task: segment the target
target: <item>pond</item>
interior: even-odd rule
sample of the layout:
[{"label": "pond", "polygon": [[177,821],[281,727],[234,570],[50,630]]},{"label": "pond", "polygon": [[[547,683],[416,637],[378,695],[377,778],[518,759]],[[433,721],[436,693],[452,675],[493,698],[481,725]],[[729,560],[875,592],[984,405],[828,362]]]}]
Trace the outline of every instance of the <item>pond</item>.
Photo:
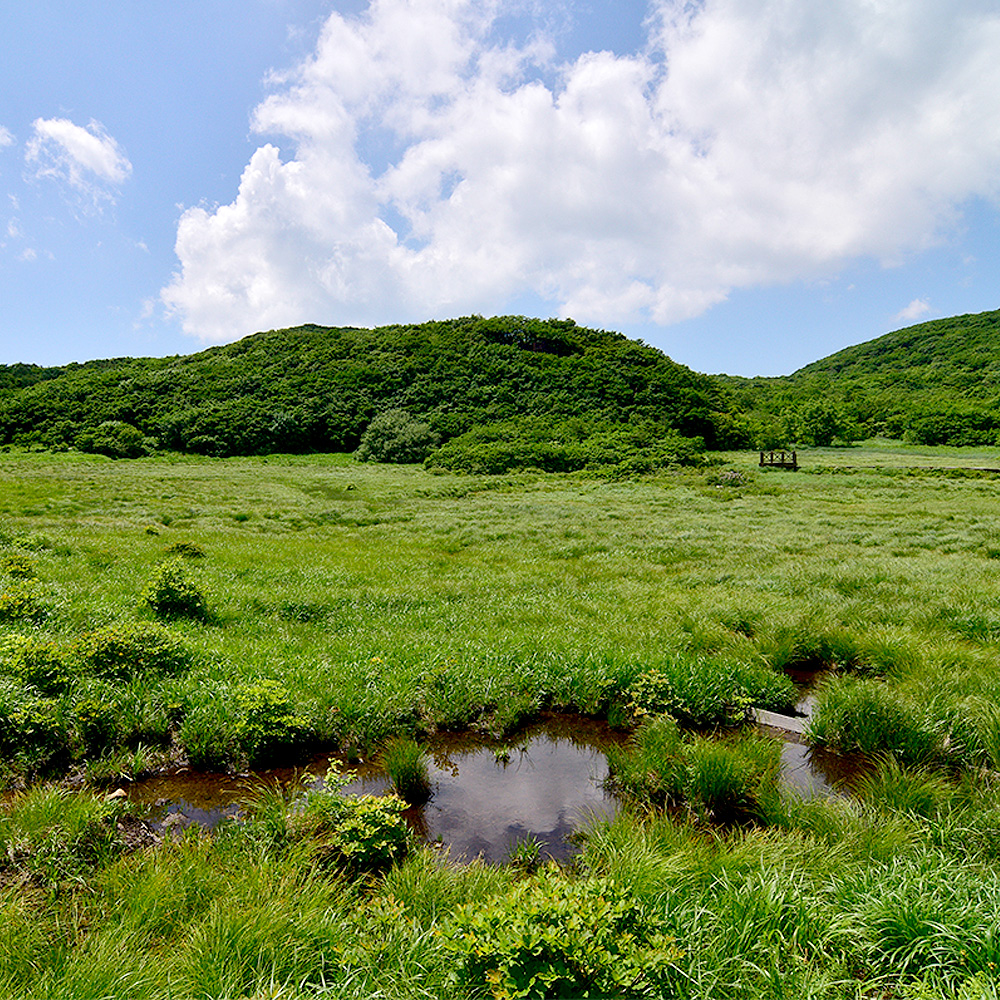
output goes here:
[{"label": "pond", "polygon": [[[575,716],[551,715],[535,723],[507,745],[466,734],[440,734],[428,743],[433,793],[428,803],[407,809],[406,817],[414,832],[427,842],[449,848],[451,856],[458,860],[480,857],[490,863],[503,863],[518,843],[530,839],[538,843],[541,857],[565,861],[575,850],[573,834],[592,816],[612,817],[621,806],[615,795],[605,786],[608,773],[606,750],[627,738],[599,721]],[[129,791],[131,801],[148,805],[147,820],[160,830],[180,829],[195,824],[210,830],[225,818],[238,818],[241,803],[259,786],[276,782],[287,788],[320,779],[337,755],[323,755],[304,769],[281,769],[253,775],[233,776],[183,772],[139,782]],[[783,737],[783,774],[788,786],[801,795],[832,794],[845,778],[843,759],[806,746],[796,734],[776,730],[771,734]],[[374,763],[364,762],[349,769],[357,776],[345,790],[348,794],[380,794],[389,790],[389,781]]]}]

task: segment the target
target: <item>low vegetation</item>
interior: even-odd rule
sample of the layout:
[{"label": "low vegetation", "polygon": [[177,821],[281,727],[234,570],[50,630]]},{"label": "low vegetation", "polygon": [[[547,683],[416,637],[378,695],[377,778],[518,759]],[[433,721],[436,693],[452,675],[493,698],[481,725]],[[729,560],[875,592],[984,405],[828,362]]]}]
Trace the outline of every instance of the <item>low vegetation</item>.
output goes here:
[{"label": "low vegetation", "polygon": [[[524,473],[483,476],[359,461],[348,455],[217,458],[152,455],[124,462],[93,454],[14,451],[0,456],[0,773],[8,793],[0,813],[0,995],[15,997],[500,997],[593,996],[715,998],[994,998],[998,980],[1000,689],[1000,520],[991,452],[907,452],[881,441],[852,452],[811,450],[798,473],[758,469],[753,456],[730,454],[715,468],[677,466],[641,476]],[[574,866],[555,869],[524,845],[511,866],[454,865],[443,850],[413,842],[398,797],[348,799],[339,773],[299,793],[267,788],[216,834],[164,834],[159,843],[109,790],[158,765],[237,770],[310,760],[315,750],[339,748],[348,756],[398,753],[399,787],[421,770],[423,739],[439,730],[470,729],[502,737],[545,708],[603,717],[632,735],[610,763],[630,803],[615,819],[588,825]],[[825,669],[807,737],[819,746],[868,756],[868,773],[846,797],[798,801],[781,788],[776,744],[741,730],[751,705],[787,711],[796,697],[787,669]]]}]

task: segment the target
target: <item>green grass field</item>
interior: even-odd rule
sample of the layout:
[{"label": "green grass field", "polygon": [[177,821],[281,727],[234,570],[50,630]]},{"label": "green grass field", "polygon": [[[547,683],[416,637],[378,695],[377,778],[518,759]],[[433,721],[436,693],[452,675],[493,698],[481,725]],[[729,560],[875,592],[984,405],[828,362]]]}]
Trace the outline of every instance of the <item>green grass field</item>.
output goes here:
[{"label": "green grass field", "polygon": [[[0,453],[0,753],[11,798],[2,817],[0,981],[9,996],[249,997],[376,996],[995,997],[997,993],[1000,812],[993,779],[1000,765],[1000,476],[973,471],[1000,465],[1000,453],[871,444],[799,453],[802,471],[757,470],[755,454],[727,455],[723,465],[619,483],[575,476],[463,477],[323,456],[216,460],[163,457],[119,462],[71,453]],[[799,664],[829,667],[810,737],[833,748],[882,756],[879,774],[852,800],[800,804],[770,794],[750,823],[713,827],[703,812],[629,812],[591,831],[577,872],[523,876],[513,871],[451,866],[421,849],[379,876],[363,876],[323,862],[338,834],[329,820],[303,833],[296,806],[274,801],[239,830],[117,857],[115,812],[99,794],[54,792],[50,783],[71,774],[91,783],[169,759],[232,769],[290,761],[321,747],[372,749],[387,737],[473,727],[504,735],[544,707],[601,715],[622,726],[662,709],[703,729],[733,723],[750,703],[786,708],[795,695],[781,668]],[[588,967],[562,914],[591,911],[594,922],[614,930]],[[561,952],[547,966],[524,941],[558,926]]]}]

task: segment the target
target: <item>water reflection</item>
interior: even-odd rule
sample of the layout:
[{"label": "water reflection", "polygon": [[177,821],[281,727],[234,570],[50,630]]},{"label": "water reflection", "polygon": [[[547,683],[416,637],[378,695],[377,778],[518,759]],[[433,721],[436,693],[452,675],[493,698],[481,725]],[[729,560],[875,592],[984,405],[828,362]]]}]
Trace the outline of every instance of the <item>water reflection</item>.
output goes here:
[{"label": "water reflection", "polygon": [[[612,817],[620,807],[617,798],[604,787],[608,772],[606,752],[610,744],[626,739],[598,721],[555,715],[534,726],[506,747],[469,735],[440,735],[430,744],[432,797],[426,804],[407,810],[406,816],[415,833],[428,842],[448,846],[454,859],[482,858],[491,863],[503,863],[518,842],[531,837],[539,843],[541,856],[564,860],[574,852],[573,834],[591,815]],[[231,776],[186,772],[138,783],[130,792],[131,800],[149,805],[148,820],[164,829],[181,829],[192,824],[211,829],[224,819],[239,816],[239,804],[264,783],[292,787],[323,776],[332,760],[343,764],[334,754],[315,759],[308,769],[282,769],[255,775]],[[803,796],[840,794],[858,768],[856,762],[805,744],[799,736],[762,727],[763,732],[783,738],[783,777],[790,789]],[[387,778],[372,762],[350,767],[355,778],[344,790],[348,795],[382,794],[390,790]]]}]

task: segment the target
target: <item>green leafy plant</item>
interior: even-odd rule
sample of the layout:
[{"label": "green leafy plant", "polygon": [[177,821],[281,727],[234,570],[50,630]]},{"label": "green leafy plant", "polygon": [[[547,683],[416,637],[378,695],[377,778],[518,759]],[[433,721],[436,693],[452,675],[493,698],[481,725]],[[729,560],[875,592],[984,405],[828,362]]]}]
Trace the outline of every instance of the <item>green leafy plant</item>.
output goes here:
[{"label": "green leafy plant", "polygon": [[462,989],[482,990],[495,1000],[561,997],[585,998],[614,997],[632,998],[669,996],[676,961],[682,956],[672,939],[655,931],[642,903],[626,889],[605,878],[575,881],[552,866],[487,904],[461,908],[445,932],[447,945],[457,954],[451,981]]},{"label": "green leafy plant", "polygon": [[25,635],[12,635],[0,647],[0,669],[18,678],[47,695],[60,693],[69,682],[72,674],[67,655],[54,640]]},{"label": "green leafy plant", "polygon": [[0,622],[29,622],[37,624],[42,622],[49,615],[49,610],[37,589],[26,582],[10,586],[0,593]]},{"label": "green leafy plant", "polygon": [[162,563],[142,593],[142,603],[148,606],[158,617],[165,618],[186,617],[204,621],[208,619],[208,607],[206,597],[198,586],[190,580],[180,557],[176,557]]},{"label": "green leafy plant", "polygon": [[312,731],[307,721],[295,714],[288,693],[277,680],[262,679],[255,682],[242,684],[235,689],[233,696],[233,707],[237,720],[234,730],[236,744],[251,766],[260,766],[278,759],[286,759],[301,754]]},{"label": "green leafy plant", "polygon": [[423,461],[432,449],[440,443],[440,437],[428,423],[415,418],[404,410],[390,409],[377,415],[370,423],[362,436],[356,456],[359,460],[394,463],[413,463]]},{"label": "green leafy plant", "polygon": [[111,679],[119,679],[150,674],[170,675],[189,668],[193,656],[182,641],[161,625],[149,623],[121,623],[83,634],[74,643],[73,652],[87,672]]},{"label": "green leafy plant", "polygon": [[332,765],[323,781],[306,792],[299,807],[302,820],[311,835],[318,838],[320,858],[325,862],[353,873],[383,871],[403,858],[412,847],[412,835],[402,815],[407,807],[405,802],[395,795],[381,796],[349,796],[341,793],[350,776],[341,774],[336,765]]}]

